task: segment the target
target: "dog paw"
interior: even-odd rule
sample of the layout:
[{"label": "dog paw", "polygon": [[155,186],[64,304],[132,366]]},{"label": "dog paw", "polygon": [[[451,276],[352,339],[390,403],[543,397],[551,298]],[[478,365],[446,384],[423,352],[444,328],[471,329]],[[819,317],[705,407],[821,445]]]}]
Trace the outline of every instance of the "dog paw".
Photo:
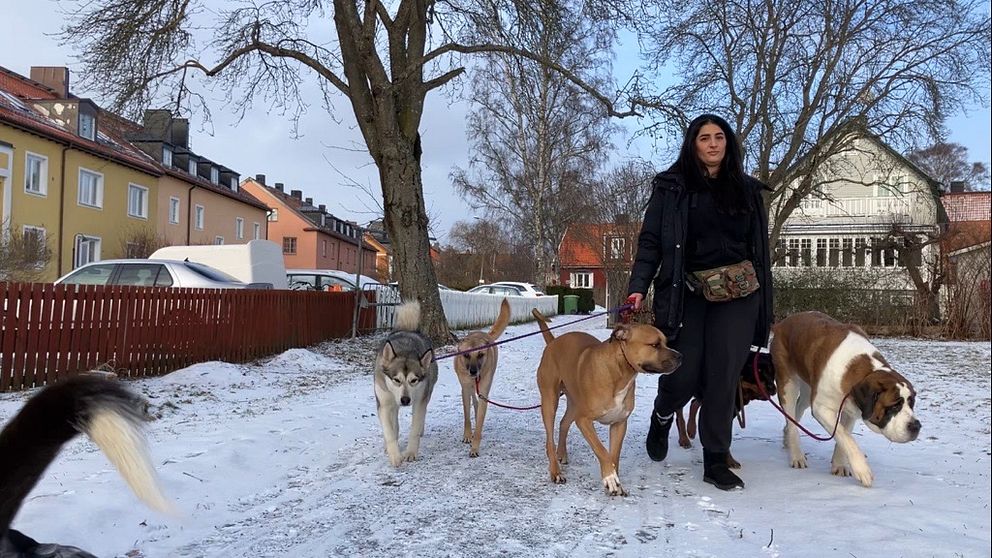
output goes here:
[{"label": "dog paw", "polygon": [[408,450],[402,454],[402,460],[408,462],[412,462],[417,460],[417,452],[415,451]]},{"label": "dog paw", "polygon": [[680,437],[679,442],[680,447],[687,449],[691,448],[693,446],[692,445],[691,441],[687,438],[681,438]]},{"label": "dog paw", "polygon": [[389,453],[389,460],[392,466],[396,468],[400,466],[404,459],[399,453]]},{"label": "dog paw", "polygon": [[462,443],[468,444],[472,442],[472,437],[471,433],[465,433],[463,436]]},{"label": "dog paw", "polygon": [[863,486],[867,488],[872,486],[874,478],[873,473],[868,465],[863,467],[852,467],[852,474]]},{"label": "dog paw", "polygon": [[628,494],[627,490],[623,487],[619,480],[618,476],[614,473],[614,474],[609,475],[602,480],[606,494],[610,496],[627,496]]},{"label": "dog paw", "polygon": [[556,484],[565,484],[566,480],[565,476],[560,473],[556,473],[558,474],[552,474],[551,477],[552,482]]},{"label": "dog paw", "polygon": [[563,453],[559,455],[558,454],[557,459],[558,463],[563,465],[567,465],[569,462],[569,458],[567,453]]},{"label": "dog paw", "polygon": [[469,450],[469,457],[471,458],[475,458],[479,456],[480,454],[478,448],[474,448]]},{"label": "dog paw", "polygon": [[791,467],[793,468],[804,469],[808,467],[806,457],[804,454],[800,453],[800,454],[791,456]]},{"label": "dog paw", "polygon": [[833,463],[831,469],[831,474],[836,476],[847,477],[852,476],[852,472],[850,467],[846,464],[839,464]]}]

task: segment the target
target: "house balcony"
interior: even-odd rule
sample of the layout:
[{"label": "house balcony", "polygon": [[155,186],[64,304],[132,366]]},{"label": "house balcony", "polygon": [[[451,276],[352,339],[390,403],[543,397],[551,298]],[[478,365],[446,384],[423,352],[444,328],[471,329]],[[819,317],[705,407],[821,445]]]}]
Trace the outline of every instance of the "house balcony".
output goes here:
[{"label": "house balcony", "polygon": [[880,216],[888,218],[895,217],[910,217],[913,213],[913,204],[911,199],[907,197],[875,197],[871,198],[860,197],[856,198],[837,198],[832,200],[806,199],[800,203],[800,213],[809,217],[868,217],[875,218]]}]

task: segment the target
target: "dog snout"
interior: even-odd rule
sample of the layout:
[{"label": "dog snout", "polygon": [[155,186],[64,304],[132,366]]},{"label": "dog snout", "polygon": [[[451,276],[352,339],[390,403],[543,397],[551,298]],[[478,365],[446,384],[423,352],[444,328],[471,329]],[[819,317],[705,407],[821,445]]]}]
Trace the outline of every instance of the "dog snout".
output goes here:
[{"label": "dog snout", "polygon": [[400,400],[401,405],[404,406],[408,406],[411,402],[411,398],[408,396],[402,396]]},{"label": "dog snout", "polygon": [[479,367],[477,366],[469,366],[467,367],[469,375],[474,378],[474,377],[478,376],[479,372]]},{"label": "dog snout", "polygon": [[914,440],[917,437],[921,429],[921,424],[919,420],[915,419],[908,423],[907,428],[908,431]]}]

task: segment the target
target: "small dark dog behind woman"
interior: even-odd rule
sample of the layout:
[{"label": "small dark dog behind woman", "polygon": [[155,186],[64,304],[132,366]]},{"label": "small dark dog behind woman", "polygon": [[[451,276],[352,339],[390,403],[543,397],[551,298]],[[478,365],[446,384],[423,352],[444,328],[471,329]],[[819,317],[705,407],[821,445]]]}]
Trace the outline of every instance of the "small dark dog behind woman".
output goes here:
[{"label": "small dark dog behind woman", "polygon": [[637,311],[653,279],[655,326],[667,336],[672,347],[685,355],[679,373],[660,378],[646,446],[649,456],[657,462],[666,459],[673,414],[698,393],[705,401],[700,414],[699,433],[704,452],[704,481],[724,490],[745,486],[742,480],[726,466],[732,438],[732,420],[737,382],[751,346],[767,347],[772,314],[772,296],[767,213],[761,196],[764,185],[744,173],[740,143],[728,123],[717,115],[705,114],[690,122],[677,162],[653,179],[653,192],[646,209],[630,279],[628,300]]}]

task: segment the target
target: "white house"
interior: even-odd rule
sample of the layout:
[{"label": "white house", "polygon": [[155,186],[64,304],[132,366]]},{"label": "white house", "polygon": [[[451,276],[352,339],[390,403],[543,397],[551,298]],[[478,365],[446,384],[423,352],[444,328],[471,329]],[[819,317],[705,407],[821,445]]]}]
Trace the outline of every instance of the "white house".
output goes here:
[{"label": "white house", "polygon": [[[926,247],[909,263],[885,239],[894,228],[904,233],[914,233],[934,237],[939,234],[941,222],[946,222],[939,200],[939,184],[918,167],[880,140],[867,134],[861,134],[848,140],[846,149],[825,160],[812,178],[817,186],[815,193],[806,196],[784,222],[776,247],[775,277],[787,277],[802,268],[821,268],[837,275],[858,276],[862,288],[892,291],[913,291],[913,284],[905,270],[906,263],[927,264],[938,262],[939,246],[935,243]],[[931,265],[919,265],[928,282]],[[782,196],[778,202],[783,203],[788,196]],[[773,203],[772,214],[778,213]]]}]

